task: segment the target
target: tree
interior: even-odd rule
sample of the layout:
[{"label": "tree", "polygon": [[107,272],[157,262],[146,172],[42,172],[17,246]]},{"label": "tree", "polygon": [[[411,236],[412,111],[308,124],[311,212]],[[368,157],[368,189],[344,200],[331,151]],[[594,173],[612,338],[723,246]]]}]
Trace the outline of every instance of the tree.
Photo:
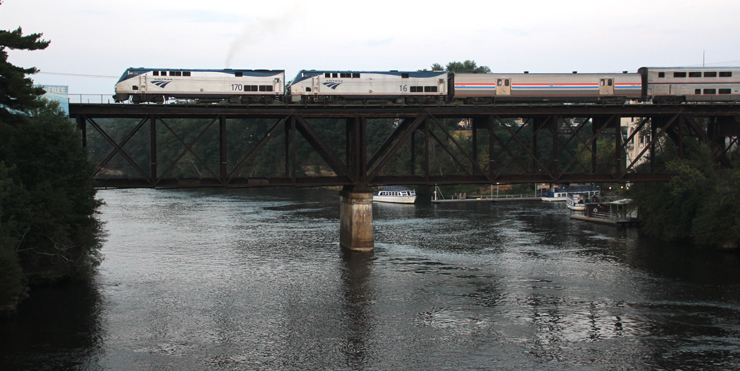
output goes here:
[{"label": "tree", "polygon": [[[446,68],[442,67],[439,63],[434,63],[431,67],[431,71],[445,71],[459,73],[491,73],[491,69],[486,66],[477,66],[476,62],[471,60],[467,60],[463,62],[449,62],[446,66]],[[430,71],[425,68],[425,69],[418,71]]]},{"label": "tree", "polygon": [[639,209],[644,231],[649,234],[665,240],[683,240],[690,241],[699,246],[716,246],[737,247],[740,243],[740,170],[737,170],[740,163],[733,164],[736,168],[726,169],[718,169],[711,149],[705,144],[687,142],[683,145],[692,147],[688,152],[693,156],[678,160],[675,145],[666,146],[666,151],[655,161],[669,173],[674,174],[670,182],[664,183],[637,183],[628,190],[628,195]]},{"label": "tree", "polygon": [[448,72],[461,73],[490,73],[491,69],[486,66],[477,66],[476,62],[471,60],[467,60],[463,62],[451,62],[447,64],[446,69]]},{"label": "tree", "polygon": [[29,108],[40,107],[43,103],[35,98],[45,93],[42,88],[33,86],[33,81],[25,75],[34,74],[39,71],[35,67],[27,68],[17,67],[7,61],[8,54],[5,48],[17,50],[39,50],[44,49],[49,45],[50,41],[39,40],[41,34],[32,34],[24,37],[20,27],[13,31],[0,30],[0,117],[7,117],[11,110],[23,111]]},{"label": "tree", "polygon": [[38,96],[45,90],[33,86],[33,81],[25,75],[36,73],[36,68],[21,68],[8,63],[6,49],[35,50],[44,49],[50,42],[39,40],[41,34],[23,35],[20,28],[14,31],[0,31],[0,137],[2,141],[0,148],[0,310],[14,307],[31,283],[70,278],[85,278],[100,261],[99,251],[103,235],[102,225],[95,216],[101,201],[96,200],[92,176],[94,169],[80,143],[80,135],[74,123],[68,119],[57,103],[44,100]]}]

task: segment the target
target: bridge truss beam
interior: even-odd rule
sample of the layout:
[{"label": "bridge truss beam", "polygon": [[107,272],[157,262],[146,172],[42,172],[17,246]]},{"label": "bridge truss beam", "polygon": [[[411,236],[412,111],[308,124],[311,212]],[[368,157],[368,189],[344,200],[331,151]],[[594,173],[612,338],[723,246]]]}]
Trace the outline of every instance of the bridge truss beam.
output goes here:
[{"label": "bridge truss beam", "polygon": [[[678,147],[679,156],[685,155],[687,141],[703,141],[712,146],[720,166],[731,167],[730,150],[738,144],[740,105],[614,105],[455,107],[419,107],[343,106],[321,107],[290,106],[168,105],[103,105],[71,104],[69,110],[83,133],[82,141],[98,165],[96,184],[102,187],[236,187],[278,186],[343,186],[347,189],[366,191],[372,186],[399,184],[472,184],[617,182],[663,181],[670,179],[670,174],[656,172],[653,160],[660,148],[670,141]],[[625,154],[638,138],[648,138],[647,143],[637,156],[627,159]],[[636,121],[634,133],[624,133],[620,122],[626,116]],[[647,161],[648,166],[637,167]]]}]

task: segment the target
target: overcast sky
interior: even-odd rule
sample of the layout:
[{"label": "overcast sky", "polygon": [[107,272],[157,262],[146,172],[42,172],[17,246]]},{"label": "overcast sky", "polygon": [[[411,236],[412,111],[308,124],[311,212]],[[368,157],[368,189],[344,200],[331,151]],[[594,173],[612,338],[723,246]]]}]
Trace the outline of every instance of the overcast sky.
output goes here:
[{"label": "overcast sky", "polygon": [[635,71],[642,66],[702,66],[705,51],[707,66],[740,65],[740,0],[728,0],[546,1],[401,1],[239,1],[139,0],[117,1],[85,0],[4,0],[0,8],[0,29],[11,30],[21,26],[25,34],[40,33],[52,44],[44,51],[10,51],[10,62],[25,67],[35,66],[43,72],[33,77],[38,84],[68,85],[70,94],[112,94],[115,82],[127,67],[284,69],[290,80],[301,69],[374,70],[414,70],[429,68],[433,64],[470,59],[497,72],[606,72]]}]

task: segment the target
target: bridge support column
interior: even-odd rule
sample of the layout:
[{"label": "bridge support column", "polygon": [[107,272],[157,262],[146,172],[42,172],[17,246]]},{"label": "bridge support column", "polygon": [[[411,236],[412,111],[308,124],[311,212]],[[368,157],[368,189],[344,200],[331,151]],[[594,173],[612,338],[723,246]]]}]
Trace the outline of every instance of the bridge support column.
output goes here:
[{"label": "bridge support column", "polygon": [[355,251],[368,252],[373,250],[374,246],[374,239],[372,217],[372,193],[368,192],[354,192],[346,189],[340,192],[340,243],[342,247]]}]

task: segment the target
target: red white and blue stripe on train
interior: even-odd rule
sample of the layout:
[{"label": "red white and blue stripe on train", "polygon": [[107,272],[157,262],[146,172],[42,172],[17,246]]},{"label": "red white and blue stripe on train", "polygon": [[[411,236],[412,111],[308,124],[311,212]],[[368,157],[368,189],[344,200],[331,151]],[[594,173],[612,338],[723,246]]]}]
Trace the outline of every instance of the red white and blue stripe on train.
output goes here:
[{"label": "red white and blue stripe on train", "polygon": [[200,102],[216,102],[225,101],[238,104],[269,104],[274,102],[312,104],[327,104],[351,101],[375,102],[380,101],[398,104],[486,104],[528,102],[588,102],[622,103],[628,101],[651,101],[655,103],[714,102],[740,102],[740,67],[642,67],[635,73],[453,73],[434,71],[366,71],[302,70],[286,87],[285,70],[128,68],[115,86],[115,100],[119,102],[130,100],[135,103],[151,102],[160,103],[174,99],[196,100]]}]

